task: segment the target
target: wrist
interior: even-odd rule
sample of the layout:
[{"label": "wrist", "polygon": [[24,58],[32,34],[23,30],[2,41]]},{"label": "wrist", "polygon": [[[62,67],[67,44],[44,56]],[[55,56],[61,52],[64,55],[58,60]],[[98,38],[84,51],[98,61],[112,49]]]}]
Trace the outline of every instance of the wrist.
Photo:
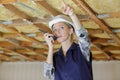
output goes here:
[{"label": "wrist", "polygon": [[49,46],[49,50],[53,50],[54,46]]},{"label": "wrist", "polygon": [[68,14],[70,17],[74,16],[75,14],[76,13],[72,12]]},{"label": "wrist", "polygon": [[74,13],[69,14],[69,15],[71,18],[77,15],[73,12]]}]

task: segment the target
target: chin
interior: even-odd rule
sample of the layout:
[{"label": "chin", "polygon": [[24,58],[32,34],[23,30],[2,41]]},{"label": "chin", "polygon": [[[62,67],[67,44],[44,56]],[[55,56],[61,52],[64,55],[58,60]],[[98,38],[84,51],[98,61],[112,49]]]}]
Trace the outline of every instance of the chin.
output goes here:
[{"label": "chin", "polygon": [[61,38],[59,38],[56,40],[60,43],[64,42],[65,40]]},{"label": "chin", "polygon": [[64,41],[61,40],[56,40],[60,43]]}]

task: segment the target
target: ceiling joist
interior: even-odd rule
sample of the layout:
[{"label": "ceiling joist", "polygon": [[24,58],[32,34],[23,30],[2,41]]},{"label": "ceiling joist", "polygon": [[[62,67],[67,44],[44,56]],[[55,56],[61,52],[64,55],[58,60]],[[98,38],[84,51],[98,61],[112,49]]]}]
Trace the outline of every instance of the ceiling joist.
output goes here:
[{"label": "ceiling joist", "polygon": [[92,11],[84,1],[85,0],[71,0],[81,9],[93,20],[99,25],[101,29],[105,31],[110,37],[116,41],[116,43],[120,45],[120,38],[119,40],[118,36],[115,35],[111,30],[104,22],[97,18],[93,11]]}]

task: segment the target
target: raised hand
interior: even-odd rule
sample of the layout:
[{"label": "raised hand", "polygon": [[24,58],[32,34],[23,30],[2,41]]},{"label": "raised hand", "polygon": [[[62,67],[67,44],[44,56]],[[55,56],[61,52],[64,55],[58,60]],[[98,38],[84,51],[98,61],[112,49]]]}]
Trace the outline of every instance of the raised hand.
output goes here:
[{"label": "raised hand", "polygon": [[71,7],[67,4],[63,1],[65,0],[62,0],[62,6],[63,4],[62,12],[63,14],[71,16],[74,12],[72,7]]}]

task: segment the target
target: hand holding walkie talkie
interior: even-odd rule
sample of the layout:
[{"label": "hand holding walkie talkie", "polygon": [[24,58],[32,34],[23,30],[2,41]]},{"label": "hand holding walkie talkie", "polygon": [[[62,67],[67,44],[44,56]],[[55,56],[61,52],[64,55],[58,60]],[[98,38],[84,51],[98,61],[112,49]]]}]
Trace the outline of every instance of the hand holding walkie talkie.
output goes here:
[{"label": "hand holding walkie talkie", "polygon": [[[49,36],[47,37],[52,37],[54,41],[55,40],[58,38],[55,36]],[[38,30],[44,34],[48,32],[46,32],[40,29]]]}]

